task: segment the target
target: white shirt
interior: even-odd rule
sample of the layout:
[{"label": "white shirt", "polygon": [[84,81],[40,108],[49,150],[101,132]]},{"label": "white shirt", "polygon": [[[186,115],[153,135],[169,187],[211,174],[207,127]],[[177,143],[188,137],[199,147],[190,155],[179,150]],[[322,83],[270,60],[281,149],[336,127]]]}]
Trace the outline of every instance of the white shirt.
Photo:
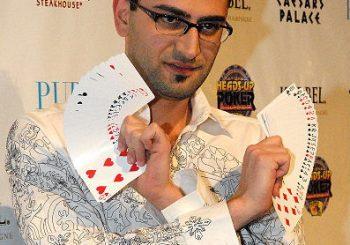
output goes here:
[{"label": "white shirt", "polygon": [[[172,175],[174,183],[178,185],[186,195],[162,211],[157,210],[132,188],[125,188],[104,204],[96,202],[73,166],[66,150],[63,132],[63,107],[55,106],[47,110],[31,113],[26,117],[14,123],[9,133],[7,144],[7,156],[6,169],[9,174],[13,195],[13,204],[23,238],[29,244],[240,244],[239,239],[236,234],[226,202],[234,193],[239,182],[240,168],[245,150],[248,145],[258,143],[264,136],[255,119],[228,114],[210,106],[200,89],[192,99],[192,113],[191,122],[184,128],[172,150]],[[247,225],[240,233],[245,244],[303,244],[304,240],[300,223],[293,232],[287,235],[275,212],[272,209],[268,215]]]}]

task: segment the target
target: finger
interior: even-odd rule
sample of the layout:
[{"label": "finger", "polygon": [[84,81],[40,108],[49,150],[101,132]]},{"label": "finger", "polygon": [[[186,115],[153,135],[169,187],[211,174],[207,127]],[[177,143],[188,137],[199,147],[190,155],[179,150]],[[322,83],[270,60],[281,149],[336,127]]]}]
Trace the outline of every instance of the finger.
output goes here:
[{"label": "finger", "polygon": [[140,139],[138,138],[133,138],[132,147],[133,145],[134,154],[136,163],[140,166],[144,166],[146,161],[145,149],[144,145]]},{"label": "finger", "polygon": [[289,155],[290,153],[288,149],[280,146],[266,146],[266,147],[262,149],[267,153],[276,154],[284,154]]},{"label": "finger", "polygon": [[268,161],[268,159],[272,156],[278,165],[278,169],[279,168],[281,164],[282,175],[286,169],[288,172],[289,163],[285,165],[285,162],[290,162],[291,157],[291,153],[288,149],[281,146],[275,145],[261,145],[260,143],[258,144],[248,146],[244,156],[244,162],[248,162],[250,160],[256,161],[257,159]]},{"label": "finger", "polygon": [[277,135],[273,136],[271,136],[266,138],[258,143],[258,144],[274,146],[283,146],[283,142],[281,137]]},{"label": "finger", "polygon": [[156,144],[163,147],[169,147],[170,150],[170,143],[168,138],[164,131],[155,123],[151,123],[146,129],[143,133],[141,137],[141,140],[144,144],[147,150],[152,150],[152,149],[155,143]]},{"label": "finger", "polygon": [[145,139],[141,141],[144,143],[145,149],[150,150],[152,149],[153,145],[153,144],[152,140]]},{"label": "finger", "polygon": [[119,151],[123,151],[127,150],[127,143],[125,137],[127,135],[126,132],[127,121],[126,120],[128,117],[124,119],[121,126],[120,131],[119,137],[118,140],[118,149]]},{"label": "finger", "polygon": [[[276,171],[275,174],[274,178],[277,178],[282,177],[288,173],[290,162],[290,155],[287,153],[272,153],[265,151],[261,148],[253,148],[255,149],[249,148],[249,152],[250,150],[249,157],[247,157],[248,162],[248,168],[253,168],[257,168],[256,167],[265,169],[268,168]],[[254,169],[249,170],[254,171]],[[249,164],[250,161],[251,164]]]},{"label": "finger", "polygon": [[278,165],[278,168],[276,174],[276,178],[280,178],[287,174],[289,170],[291,157],[290,156],[289,154],[275,154],[275,159]]},{"label": "finger", "polygon": [[127,146],[125,138],[123,134],[121,133],[119,134],[118,143],[118,149],[119,151],[123,151],[127,150]]},{"label": "finger", "polygon": [[280,189],[282,185],[282,178],[277,178],[273,188],[273,192],[272,193],[274,197],[279,196]]},{"label": "finger", "polygon": [[136,161],[135,151],[134,149],[129,147],[127,151],[127,161],[129,165],[130,163],[130,165],[135,163]]}]

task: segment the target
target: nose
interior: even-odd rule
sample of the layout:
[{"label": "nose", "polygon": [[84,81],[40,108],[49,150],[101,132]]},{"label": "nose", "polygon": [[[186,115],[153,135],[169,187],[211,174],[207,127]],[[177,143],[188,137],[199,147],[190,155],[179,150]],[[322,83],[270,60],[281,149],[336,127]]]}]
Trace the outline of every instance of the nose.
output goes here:
[{"label": "nose", "polygon": [[198,30],[195,28],[190,28],[185,34],[179,37],[175,45],[176,52],[177,56],[181,56],[182,60],[185,61],[192,61],[199,55],[201,51],[200,46],[200,42]]}]

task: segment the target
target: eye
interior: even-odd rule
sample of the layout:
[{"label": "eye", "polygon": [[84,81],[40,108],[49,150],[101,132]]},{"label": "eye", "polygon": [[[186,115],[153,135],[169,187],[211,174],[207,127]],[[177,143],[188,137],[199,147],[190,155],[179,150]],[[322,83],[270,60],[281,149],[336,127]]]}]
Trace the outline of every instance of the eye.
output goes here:
[{"label": "eye", "polygon": [[177,17],[169,15],[165,15],[161,17],[161,20],[165,23],[172,24],[179,23],[180,21]]},{"label": "eye", "polygon": [[209,35],[214,34],[221,29],[221,27],[219,23],[215,23],[207,22],[205,23],[201,23],[200,26],[201,33],[204,34]]},{"label": "eye", "polygon": [[202,23],[201,25],[202,29],[207,30],[218,30],[220,29],[220,25],[217,23]]},{"label": "eye", "polygon": [[160,29],[169,31],[170,30],[172,31],[177,30],[175,31],[181,30],[184,28],[184,24],[182,20],[179,18],[174,16],[168,15],[163,15],[158,19],[157,24],[158,30]]}]

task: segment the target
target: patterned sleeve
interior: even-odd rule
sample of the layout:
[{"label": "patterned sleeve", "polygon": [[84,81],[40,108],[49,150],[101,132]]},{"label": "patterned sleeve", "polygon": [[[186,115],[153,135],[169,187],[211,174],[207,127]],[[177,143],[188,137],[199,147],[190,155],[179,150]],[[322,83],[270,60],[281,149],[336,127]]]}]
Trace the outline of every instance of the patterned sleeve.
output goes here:
[{"label": "patterned sleeve", "polygon": [[188,244],[188,241],[205,239],[207,234],[213,223],[206,211],[196,216],[190,215],[177,219],[172,222],[152,227],[138,229],[124,234],[117,234],[109,231],[103,206],[96,202],[82,181],[71,166],[69,160],[60,150],[55,148],[39,126],[28,118],[16,121],[12,126],[9,133],[6,146],[7,150],[6,170],[9,174],[12,191],[13,206],[21,234],[27,244],[52,244],[56,245],[67,244]]}]

